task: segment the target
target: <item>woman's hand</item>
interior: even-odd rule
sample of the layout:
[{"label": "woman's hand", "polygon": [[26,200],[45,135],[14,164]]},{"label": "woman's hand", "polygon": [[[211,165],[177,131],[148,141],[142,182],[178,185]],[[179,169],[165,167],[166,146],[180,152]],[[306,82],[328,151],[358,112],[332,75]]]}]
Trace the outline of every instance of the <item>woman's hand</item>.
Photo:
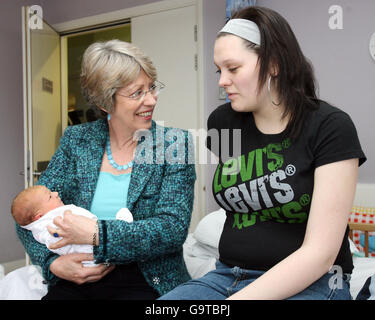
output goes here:
[{"label": "woman's hand", "polygon": [[82,284],[88,282],[95,282],[101,279],[114,269],[116,267],[113,265],[107,266],[103,264],[96,267],[85,267],[82,265],[82,261],[86,261],[93,260],[93,254],[77,253],[65,255],[59,257],[54,260],[50,266],[50,271],[58,277],[78,284]]},{"label": "woman's hand", "polygon": [[[51,235],[55,235],[62,238],[61,240],[49,246],[49,249],[57,249],[69,244],[93,244],[93,236],[97,231],[97,221],[89,218],[78,215],[74,215],[70,210],[64,211],[64,218],[56,217],[53,221],[57,228],[51,226],[47,226],[48,230]],[[98,234],[95,238],[98,239]]]}]

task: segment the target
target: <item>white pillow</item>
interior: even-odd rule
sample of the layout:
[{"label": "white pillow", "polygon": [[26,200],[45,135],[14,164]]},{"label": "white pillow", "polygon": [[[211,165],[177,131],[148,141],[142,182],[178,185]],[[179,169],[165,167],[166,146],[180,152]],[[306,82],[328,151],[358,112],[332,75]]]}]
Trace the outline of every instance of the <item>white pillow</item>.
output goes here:
[{"label": "white pillow", "polygon": [[43,283],[43,278],[39,267],[33,265],[29,265],[15,270],[7,274],[0,282],[0,300],[40,300],[43,296],[47,294],[47,285]]},{"label": "white pillow", "polygon": [[[199,223],[194,232],[194,237],[197,241],[215,248],[218,248],[220,238],[223,228],[226,217],[224,209],[221,208],[218,210],[210,213],[205,216]],[[349,237],[350,250],[352,254],[357,254],[360,252],[351,239]]]},{"label": "white pillow", "polygon": [[368,278],[363,286],[360,291],[356,298],[356,300],[375,300],[375,275],[372,275],[372,276]]},{"label": "white pillow", "polygon": [[4,278],[4,268],[0,263],[0,280]]},{"label": "white pillow", "polygon": [[223,228],[226,217],[225,210],[221,208],[218,210],[210,213],[205,216],[199,223],[194,232],[194,238],[198,241],[206,245],[208,245],[214,248],[218,248],[219,242]]}]

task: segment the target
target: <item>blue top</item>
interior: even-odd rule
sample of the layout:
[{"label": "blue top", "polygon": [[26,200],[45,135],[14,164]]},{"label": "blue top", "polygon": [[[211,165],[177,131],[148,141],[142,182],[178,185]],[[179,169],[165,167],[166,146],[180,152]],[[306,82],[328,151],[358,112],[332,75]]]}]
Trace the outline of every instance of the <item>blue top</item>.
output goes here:
[{"label": "blue top", "polygon": [[116,218],[116,213],[122,208],[127,208],[127,198],[130,181],[131,173],[128,173],[116,175],[106,172],[100,171],[99,176],[94,196],[91,205],[90,211],[97,216],[99,220],[112,220]]}]

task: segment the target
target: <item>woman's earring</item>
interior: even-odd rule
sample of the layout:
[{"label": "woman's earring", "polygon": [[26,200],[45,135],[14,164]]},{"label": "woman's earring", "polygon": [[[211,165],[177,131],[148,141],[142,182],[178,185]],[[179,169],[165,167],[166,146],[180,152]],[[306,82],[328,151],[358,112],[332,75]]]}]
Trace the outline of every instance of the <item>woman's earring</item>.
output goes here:
[{"label": "woman's earring", "polygon": [[111,117],[111,116],[108,112],[107,117],[107,121],[110,121]]},{"label": "woman's earring", "polygon": [[275,103],[272,98],[271,89],[271,78],[273,77],[269,76],[267,88],[268,88],[268,92],[270,97],[270,99],[273,105],[278,106],[281,104],[281,100],[279,103]]}]

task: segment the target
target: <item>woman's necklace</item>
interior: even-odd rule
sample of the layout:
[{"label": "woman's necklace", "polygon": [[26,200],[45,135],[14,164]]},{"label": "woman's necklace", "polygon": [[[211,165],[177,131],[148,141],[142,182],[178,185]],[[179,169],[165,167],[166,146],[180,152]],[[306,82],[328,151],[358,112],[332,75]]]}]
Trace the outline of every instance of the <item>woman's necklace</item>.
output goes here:
[{"label": "woman's necklace", "polygon": [[128,163],[124,165],[118,165],[114,160],[112,156],[112,154],[110,144],[110,139],[108,135],[106,146],[107,157],[109,162],[113,168],[119,171],[128,170],[126,169],[132,168],[133,164],[133,160]]}]

